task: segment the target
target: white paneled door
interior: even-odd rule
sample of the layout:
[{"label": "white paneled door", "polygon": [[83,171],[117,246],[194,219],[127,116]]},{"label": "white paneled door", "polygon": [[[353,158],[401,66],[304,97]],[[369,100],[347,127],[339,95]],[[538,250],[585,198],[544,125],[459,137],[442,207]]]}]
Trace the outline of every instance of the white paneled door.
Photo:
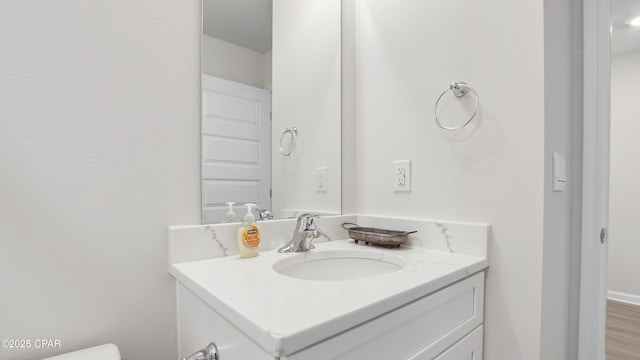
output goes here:
[{"label": "white paneled door", "polygon": [[245,212],[242,208],[242,204],[249,202],[258,204],[259,208],[271,210],[271,125],[270,121],[271,97],[269,91],[209,76],[203,75],[202,80],[203,104],[202,117],[202,223],[218,223],[223,220],[227,211],[225,202],[236,202],[235,211],[238,218],[243,217]]}]

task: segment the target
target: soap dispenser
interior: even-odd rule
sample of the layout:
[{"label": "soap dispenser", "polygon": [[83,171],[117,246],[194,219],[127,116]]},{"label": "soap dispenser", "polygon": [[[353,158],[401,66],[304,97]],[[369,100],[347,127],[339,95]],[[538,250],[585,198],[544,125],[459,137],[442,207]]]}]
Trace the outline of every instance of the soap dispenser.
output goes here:
[{"label": "soap dispenser", "polygon": [[235,222],[236,216],[235,212],[233,210],[233,204],[234,206],[235,202],[227,202],[225,203],[228,207],[228,211],[223,222],[228,223],[230,223]]},{"label": "soap dispenser", "polygon": [[248,258],[257,256],[260,243],[260,233],[253,213],[253,209],[257,205],[252,203],[248,203],[244,205],[247,207],[247,212],[241,225],[237,233],[237,242],[241,258]]}]

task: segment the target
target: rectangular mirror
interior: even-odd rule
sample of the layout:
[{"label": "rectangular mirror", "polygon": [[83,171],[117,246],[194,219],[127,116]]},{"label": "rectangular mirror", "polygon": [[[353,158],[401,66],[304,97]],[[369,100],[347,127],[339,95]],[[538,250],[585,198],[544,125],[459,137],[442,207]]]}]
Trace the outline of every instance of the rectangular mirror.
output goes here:
[{"label": "rectangular mirror", "polygon": [[234,202],[235,221],[240,221],[245,213],[243,203],[258,203],[256,218],[292,218],[303,211],[327,215],[341,212],[341,0],[203,0],[202,79],[202,224],[227,222],[228,202]]}]

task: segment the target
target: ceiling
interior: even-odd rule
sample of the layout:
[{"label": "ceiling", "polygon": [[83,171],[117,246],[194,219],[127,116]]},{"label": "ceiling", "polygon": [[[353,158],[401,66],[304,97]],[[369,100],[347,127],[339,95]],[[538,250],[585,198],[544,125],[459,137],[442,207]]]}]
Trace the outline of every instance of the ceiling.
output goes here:
[{"label": "ceiling", "polygon": [[629,23],[633,18],[640,17],[640,0],[611,0],[611,7],[612,35],[612,54],[615,55],[626,52],[640,49],[640,26],[630,26]]},{"label": "ceiling", "polygon": [[263,54],[271,50],[272,44],[272,0],[203,0],[203,18],[204,22],[203,29],[204,34],[259,52]]}]

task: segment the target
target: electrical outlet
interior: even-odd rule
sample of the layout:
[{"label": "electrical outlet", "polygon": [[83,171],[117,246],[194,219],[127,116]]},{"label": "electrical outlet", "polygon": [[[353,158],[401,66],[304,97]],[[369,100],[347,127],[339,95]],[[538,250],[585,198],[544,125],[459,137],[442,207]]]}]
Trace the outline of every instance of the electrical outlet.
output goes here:
[{"label": "electrical outlet", "polygon": [[328,171],[326,167],[317,167],[315,172],[316,180],[316,191],[319,192],[327,192]]},{"label": "electrical outlet", "polygon": [[399,160],[397,161],[393,161],[393,190],[396,192],[411,192],[411,160]]}]

